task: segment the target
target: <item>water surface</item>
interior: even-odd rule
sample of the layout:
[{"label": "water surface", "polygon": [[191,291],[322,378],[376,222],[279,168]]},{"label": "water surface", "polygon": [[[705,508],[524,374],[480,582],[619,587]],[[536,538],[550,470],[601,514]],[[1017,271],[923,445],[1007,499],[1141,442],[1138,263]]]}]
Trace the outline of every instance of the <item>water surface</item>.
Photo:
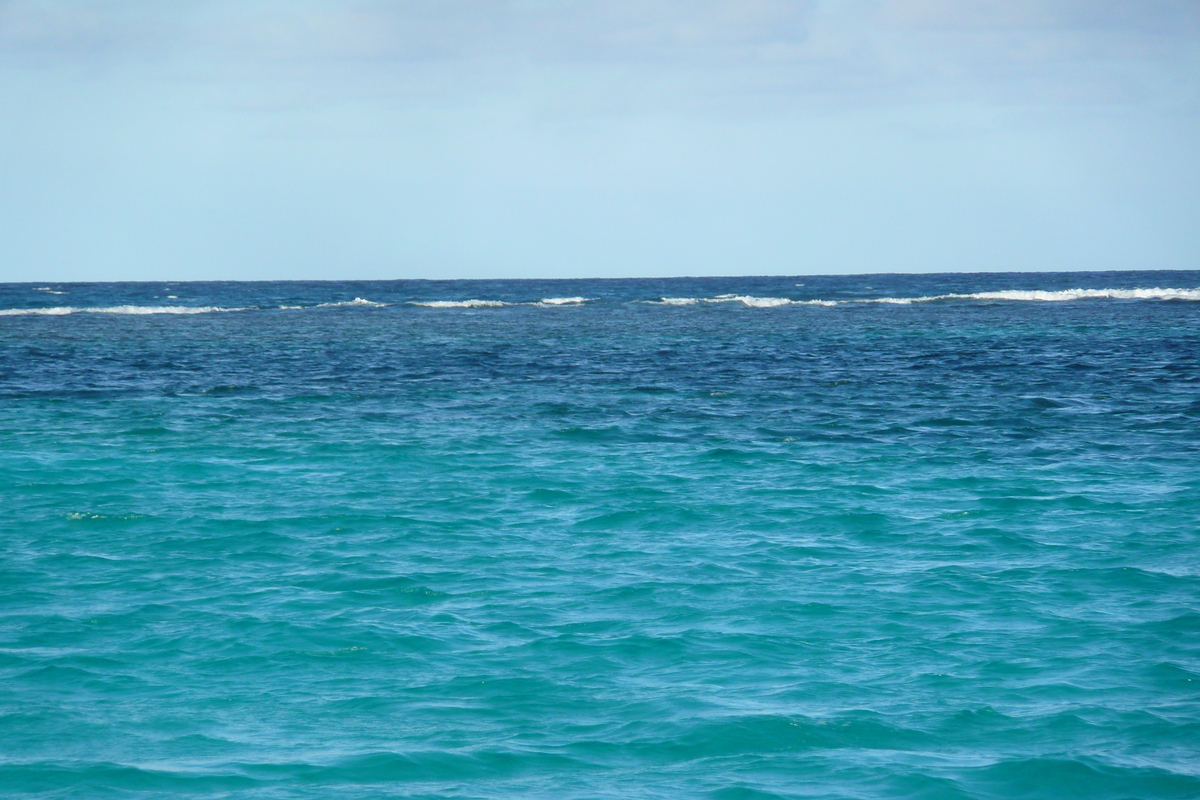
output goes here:
[{"label": "water surface", "polygon": [[0,285],[0,793],[21,797],[386,798],[1200,798],[1200,272],[607,281],[80,284]]}]

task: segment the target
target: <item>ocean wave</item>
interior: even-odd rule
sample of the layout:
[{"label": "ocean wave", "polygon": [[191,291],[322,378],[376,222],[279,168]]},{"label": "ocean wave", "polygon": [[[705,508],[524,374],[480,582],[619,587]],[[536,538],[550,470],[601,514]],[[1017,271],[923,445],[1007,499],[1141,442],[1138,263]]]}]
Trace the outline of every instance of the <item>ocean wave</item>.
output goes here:
[{"label": "ocean wave", "polygon": [[[667,297],[637,302],[652,305],[685,307],[698,305],[736,303],[752,308],[777,308],[791,306],[834,306],[867,304],[904,305],[938,302],[1066,302],[1084,300],[1200,301],[1200,288],[1181,288],[1087,289],[1077,288],[1066,290],[1004,290],[905,297],[858,298],[837,300],[815,299],[794,299],[786,297],[724,294],[707,297]],[[257,306],[243,307],[155,305],[120,305],[91,307],[64,306],[0,309],[0,316],[62,316],[74,314],[148,315],[183,315],[257,310]],[[547,297],[526,303],[484,299],[409,301],[408,305],[437,309],[489,309],[516,306],[528,306],[548,308],[583,306],[596,298],[576,297]],[[323,303],[313,306],[279,305],[280,310],[301,310],[315,308],[383,308],[389,304],[356,297],[352,300]]]},{"label": "ocean wave", "polygon": [[782,297],[766,297],[746,295],[724,294],[711,297],[702,298],[688,297],[663,297],[654,301],[642,301],[654,305],[681,306],[693,306],[702,303],[714,304],[723,303],[741,303],[749,307],[760,308],[770,308],[794,305],[832,306],[839,304],[835,301],[817,300],[798,300]]},{"label": "ocean wave", "polygon": [[746,295],[724,294],[709,298],[705,298],[705,302],[713,303],[740,302],[748,307],[765,308],[776,307],[794,304],[791,299],[779,297],[762,297]]},{"label": "ocean wave", "polygon": [[80,313],[93,314],[136,315],[165,314],[194,314],[242,311],[249,310],[245,308],[233,308],[210,306],[197,307],[179,306],[143,306],[124,305],[107,307],[73,307],[67,306],[43,308],[0,309],[0,316],[61,316]]},{"label": "ocean wave", "polygon": [[457,308],[498,308],[514,306],[561,307],[579,306],[589,302],[594,298],[580,297],[550,297],[530,302],[510,302],[495,300],[472,299],[460,300],[409,301],[409,305],[440,309]]},{"label": "ocean wave", "polygon": [[1086,299],[1158,300],[1177,300],[1200,301],[1200,289],[1159,288],[1127,289],[1075,289],[1054,291],[1036,290],[1010,290],[914,297],[891,297],[857,300],[851,302],[894,304],[906,305],[916,303],[953,300],[1012,301],[1041,302],[1062,302]]},{"label": "ocean wave", "polygon": [[376,308],[385,307],[389,304],[371,301],[363,298],[356,297],[352,300],[346,301],[323,303],[319,304],[313,307],[320,308],[349,307],[371,307]]},{"label": "ocean wave", "polygon": [[756,308],[773,308],[787,306],[831,306],[862,304],[879,304],[902,305],[942,301],[994,301],[1059,302],[1092,299],[1200,301],[1200,289],[1165,288],[1105,289],[1077,289],[1053,291],[1041,290],[1005,290],[969,293],[955,293],[929,296],[865,298],[841,300],[826,300],[822,299],[802,300],[780,297],[726,294],[709,297],[662,297],[657,300],[639,302],[653,305],[676,306],[692,306],[700,304],[737,303]]},{"label": "ocean wave", "polygon": [[469,299],[471,300],[455,301],[444,300],[432,301],[409,301],[409,305],[431,308],[497,308],[509,306],[514,304],[501,301],[489,300]]}]

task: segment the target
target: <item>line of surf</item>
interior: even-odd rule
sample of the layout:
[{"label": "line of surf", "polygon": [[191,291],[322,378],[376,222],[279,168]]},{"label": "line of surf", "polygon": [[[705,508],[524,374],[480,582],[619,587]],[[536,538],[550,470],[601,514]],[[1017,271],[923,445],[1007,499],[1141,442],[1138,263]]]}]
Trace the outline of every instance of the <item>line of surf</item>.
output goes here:
[{"label": "line of surf", "polygon": [[796,300],[790,298],[727,294],[704,298],[684,297],[664,297],[654,300],[641,302],[652,305],[675,306],[693,306],[703,304],[738,303],[749,307],[760,308],[771,308],[785,306],[803,305],[814,306],[831,306],[838,305],[838,301],[832,301],[816,299],[812,300]]},{"label": "line of surf", "polygon": [[355,297],[353,300],[322,303],[309,306],[294,305],[233,307],[213,306],[176,306],[124,305],[88,307],[62,306],[49,307],[0,309],[0,316],[63,316],[77,314],[140,315],[186,315],[264,310],[299,310],[337,308],[383,308],[388,304]]},{"label": "line of surf", "polygon": [[727,294],[710,297],[662,297],[656,300],[640,301],[652,305],[685,307],[709,304],[736,303],[755,308],[772,308],[788,306],[833,306],[863,304],[879,304],[902,305],[943,301],[1026,302],[1063,302],[1100,299],[1176,301],[1200,301],[1200,289],[1165,288],[1038,290],[1005,290],[969,293],[956,293],[911,297],[858,298],[839,300],[811,299]]},{"label": "line of surf", "polygon": [[[784,297],[726,294],[709,297],[666,297],[638,302],[652,305],[680,307],[732,303],[754,308],[775,308],[789,306],[834,306],[864,304],[905,305],[938,302],[1062,302],[1092,300],[1200,301],[1200,288],[1156,288],[1131,289],[1005,290],[906,297],[857,298],[837,300],[815,299],[796,299]],[[119,305],[91,307],[59,306],[52,307],[0,309],[0,316],[63,316],[75,314],[143,315],[185,315],[262,310],[268,310],[273,307],[253,306],[248,307]],[[591,303],[595,298],[579,297],[548,297],[533,301],[518,302],[484,299],[407,301],[407,305],[435,309],[491,309],[518,306],[552,308],[576,307]],[[283,305],[274,308],[282,310],[349,308],[383,308],[390,304],[357,297],[351,300],[322,303],[309,306]]]},{"label": "line of surf", "polygon": [[943,301],[965,300],[988,301],[1043,302],[1064,302],[1093,299],[1138,300],[1167,300],[1200,301],[1200,289],[1163,288],[1113,289],[1077,289],[1064,290],[1005,290],[969,293],[957,293],[916,297],[892,297],[858,300],[853,302],[867,302],[893,304],[906,304]]},{"label": "line of surf", "polygon": [[518,306],[551,307],[565,307],[580,306],[589,302],[594,298],[578,297],[551,297],[529,302],[514,302],[495,300],[477,299],[455,300],[408,301],[408,305],[437,309],[477,309],[500,308]]},{"label": "line of surf", "polygon": [[32,308],[0,309],[0,316],[63,316],[75,314],[144,315],[166,314],[171,315],[184,315],[244,311],[253,309],[210,306],[193,307],[189,306],[144,306],[122,305],[120,306],[94,307],[74,307],[68,306]]},{"label": "line of surf", "polygon": [[[311,307],[318,308],[364,307],[375,308],[385,307],[389,304],[368,300],[363,298],[355,297],[353,300],[345,301],[321,303]],[[290,308],[303,308],[301,307],[287,307]]]}]

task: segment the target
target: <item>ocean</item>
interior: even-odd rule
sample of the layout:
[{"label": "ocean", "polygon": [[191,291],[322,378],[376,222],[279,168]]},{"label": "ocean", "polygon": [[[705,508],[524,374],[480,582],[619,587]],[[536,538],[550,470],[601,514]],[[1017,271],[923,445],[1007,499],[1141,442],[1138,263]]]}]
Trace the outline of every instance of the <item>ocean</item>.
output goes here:
[{"label": "ocean", "polygon": [[710,798],[722,800],[781,798],[1200,798],[1200,271],[617,280],[5,284],[0,296],[0,795],[24,798]]}]

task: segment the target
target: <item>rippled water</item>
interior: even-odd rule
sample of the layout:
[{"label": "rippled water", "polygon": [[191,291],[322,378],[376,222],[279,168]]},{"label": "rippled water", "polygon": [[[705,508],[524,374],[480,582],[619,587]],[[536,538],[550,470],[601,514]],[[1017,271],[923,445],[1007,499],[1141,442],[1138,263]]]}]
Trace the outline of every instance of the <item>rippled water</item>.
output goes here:
[{"label": "rippled water", "polygon": [[1200,273],[1130,273],[605,281],[0,285],[0,794],[60,798],[179,796],[290,798],[1200,798]]}]

